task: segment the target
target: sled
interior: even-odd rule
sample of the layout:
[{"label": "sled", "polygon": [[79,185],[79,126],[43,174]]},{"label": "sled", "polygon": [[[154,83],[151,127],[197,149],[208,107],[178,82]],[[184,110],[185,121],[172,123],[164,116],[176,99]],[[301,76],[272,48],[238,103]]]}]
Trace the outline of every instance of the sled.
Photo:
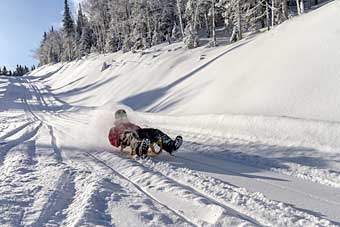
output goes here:
[{"label": "sled", "polygon": [[151,157],[157,156],[162,152],[163,148],[163,145],[161,137],[157,142],[155,142],[151,143],[148,151],[148,156],[153,156]]},{"label": "sled", "polygon": [[[151,142],[150,146],[148,150],[147,156],[154,157],[155,157],[161,154],[163,150],[162,140],[161,138],[156,142]],[[129,149],[123,149],[122,151],[125,153],[129,153],[130,156],[133,156],[137,154],[135,152],[133,148],[134,147],[128,146]]]}]

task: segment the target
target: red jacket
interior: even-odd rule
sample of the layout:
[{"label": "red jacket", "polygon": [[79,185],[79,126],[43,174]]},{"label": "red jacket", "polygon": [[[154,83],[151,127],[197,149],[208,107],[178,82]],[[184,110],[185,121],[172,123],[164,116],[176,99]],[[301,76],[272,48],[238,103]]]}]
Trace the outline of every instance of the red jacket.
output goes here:
[{"label": "red jacket", "polygon": [[120,146],[119,142],[119,138],[120,140],[122,134],[126,131],[135,131],[139,129],[140,129],[140,127],[130,122],[126,121],[117,121],[119,122],[115,122],[115,126],[110,129],[109,135],[108,137],[111,145],[118,147]]}]

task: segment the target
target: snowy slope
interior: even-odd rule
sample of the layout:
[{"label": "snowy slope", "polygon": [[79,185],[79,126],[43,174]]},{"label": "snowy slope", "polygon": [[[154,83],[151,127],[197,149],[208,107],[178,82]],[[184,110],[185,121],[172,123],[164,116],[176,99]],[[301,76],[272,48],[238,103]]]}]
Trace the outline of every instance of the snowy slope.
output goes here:
[{"label": "snowy slope", "polygon": [[[43,76],[44,81],[58,97],[72,105],[87,106],[109,106],[116,102],[129,106],[134,110],[176,115],[220,115],[209,117],[211,123],[224,126],[222,132],[253,140],[260,139],[268,143],[310,146],[330,150],[337,150],[340,146],[339,106],[337,101],[340,97],[339,86],[339,60],[340,48],[338,41],[340,26],[338,22],[339,2],[332,2],[301,17],[294,18],[282,24],[269,32],[250,37],[233,45],[214,48],[203,47],[192,50],[186,50],[178,43],[169,46],[161,45],[137,54],[127,53],[116,53],[103,56],[93,55],[85,59],[67,64],[59,64],[51,66],[45,66],[35,71],[34,76]],[[101,71],[104,61],[110,65],[108,69]]]},{"label": "snowy slope", "polygon": [[[338,71],[340,24],[337,19],[340,14],[339,1],[334,1],[319,9],[285,23],[271,31],[256,35],[229,46],[185,50],[180,43],[161,45],[137,54],[128,53],[124,54],[94,55],[69,63],[43,66],[23,78],[0,77],[0,226],[7,226],[340,226],[340,137],[340,115],[336,100],[340,96]],[[134,160],[108,145],[107,133],[113,122],[113,111],[122,106],[128,110],[131,120],[141,125],[160,128],[173,136],[181,134],[186,140],[176,157],[165,154],[149,160]],[[102,71],[103,62],[109,63],[110,67]]]},{"label": "snowy slope", "polygon": [[[294,18],[282,24],[271,31],[230,46],[225,46],[214,49],[202,48],[186,51],[178,43],[170,46],[158,46],[152,49],[136,55],[131,53],[124,54],[118,53],[100,57],[94,56],[85,61],[80,61],[66,65],[52,78],[50,83],[57,92],[64,95],[63,91],[67,91],[73,88],[78,88],[67,100],[82,104],[101,105],[106,102],[119,101],[130,106],[134,109],[156,112],[190,114],[216,114],[227,113],[275,116],[287,116],[308,119],[331,121],[340,121],[339,94],[339,68],[340,46],[338,39],[340,32],[340,25],[338,21],[339,9],[338,2],[333,2],[317,10],[300,17]],[[112,66],[103,72],[99,71],[104,60]],[[88,101],[77,98],[85,90],[90,96]],[[58,68],[46,67],[37,75],[43,75]],[[103,95],[100,100],[94,94]]]}]

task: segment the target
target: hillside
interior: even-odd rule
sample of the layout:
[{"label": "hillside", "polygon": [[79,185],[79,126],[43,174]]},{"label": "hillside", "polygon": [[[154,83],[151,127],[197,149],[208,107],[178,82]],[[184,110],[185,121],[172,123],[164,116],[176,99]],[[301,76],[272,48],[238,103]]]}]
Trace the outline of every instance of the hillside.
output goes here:
[{"label": "hillside", "polygon": [[[84,59],[65,64],[58,64],[51,66],[42,66],[31,75],[41,78],[59,98],[74,106],[100,107],[108,109],[117,104],[125,105],[136,111],[157,113],[178,116],[186,115],[194,124],[202,126],[201,120],[191,116],[203,115],[219,115],[211,118],[210,123],[220,126],[221,130],[213,126],[210,132],[236,135],[247,139],[264,141],[277,144],[285,144],[313,146],[333,150],[340,146],[339,131],[340,109],[337,103],[340,93],[338,87],[340,83],[338,74],[339,44],[338,40],[340,24],[335,22],[339,12],[338,2],[333,2],[300,17],[294,18],[268,32],[250,37],[232,45],[215,48],[202,47],[188,51],[179,43],[158,46],[137,54],[120,52],[106,55],[92,55]],[[102,71],[104,61],[110,67]],[[177,126],[181,122],[174,122]]]},{"label": "hillside", "polygon": [[[68,64],[51,67],[44,67],[33,75],[44,75],[60,68],[59,72],[54,74],[48,81],[58,95],[75,87],[78,89],[67,97],[72,103],[82,105],[102,105],[109,102],[120,102],[128,105],[133,109],[143,111],[186,114],[216,114],[225,113],[261,115],[270,116],[283,116],[328,121],[340,121],[340,107],[336,104],[339,97],[338,59],[340,55],[338,37],[340,33],[340,24],[336,22],[339,14],[338,3],[333,2],[317,10],[313,11],[301,17],[294,18],[270,31],[231,45],[212,49],[203,47],[189,51],[182,48],[181,44],[176,44],[156,47],[138,54],[127,53],[123,54],[119,53],[102,56],[92,56],[86,59]],[[87,103],[76,98],[83,92],[87,92],[90,98]],[[111,67],[103,72],[100,71],[105,60]],[[106,97],[92,102],[97,96]]]}]

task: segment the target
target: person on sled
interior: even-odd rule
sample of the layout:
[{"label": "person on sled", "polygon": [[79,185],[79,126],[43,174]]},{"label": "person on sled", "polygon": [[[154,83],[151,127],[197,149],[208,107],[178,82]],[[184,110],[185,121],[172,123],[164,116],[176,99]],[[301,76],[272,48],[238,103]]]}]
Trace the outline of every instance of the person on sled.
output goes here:
[{"label": "person on sled", "polygon": [[144,158],[147,156],[147,153],[151,143],[156,143],[161,140],[162,145],[162,149],[166,151],[171,154],[178,149],[182,145],[183,139],[181,136],[177,136],[174,141],[166,134],[160,130],[152,128],[143,128],[130,122],[128,118],[125,110],[120,109],[115,112],[115,119],[114,126],[110,130],[108,138],[109,138],[110,144],[116,147],[121,147],[121,150],[130,145],[131,149],[131,154],[135,153],[138,156]]}]

